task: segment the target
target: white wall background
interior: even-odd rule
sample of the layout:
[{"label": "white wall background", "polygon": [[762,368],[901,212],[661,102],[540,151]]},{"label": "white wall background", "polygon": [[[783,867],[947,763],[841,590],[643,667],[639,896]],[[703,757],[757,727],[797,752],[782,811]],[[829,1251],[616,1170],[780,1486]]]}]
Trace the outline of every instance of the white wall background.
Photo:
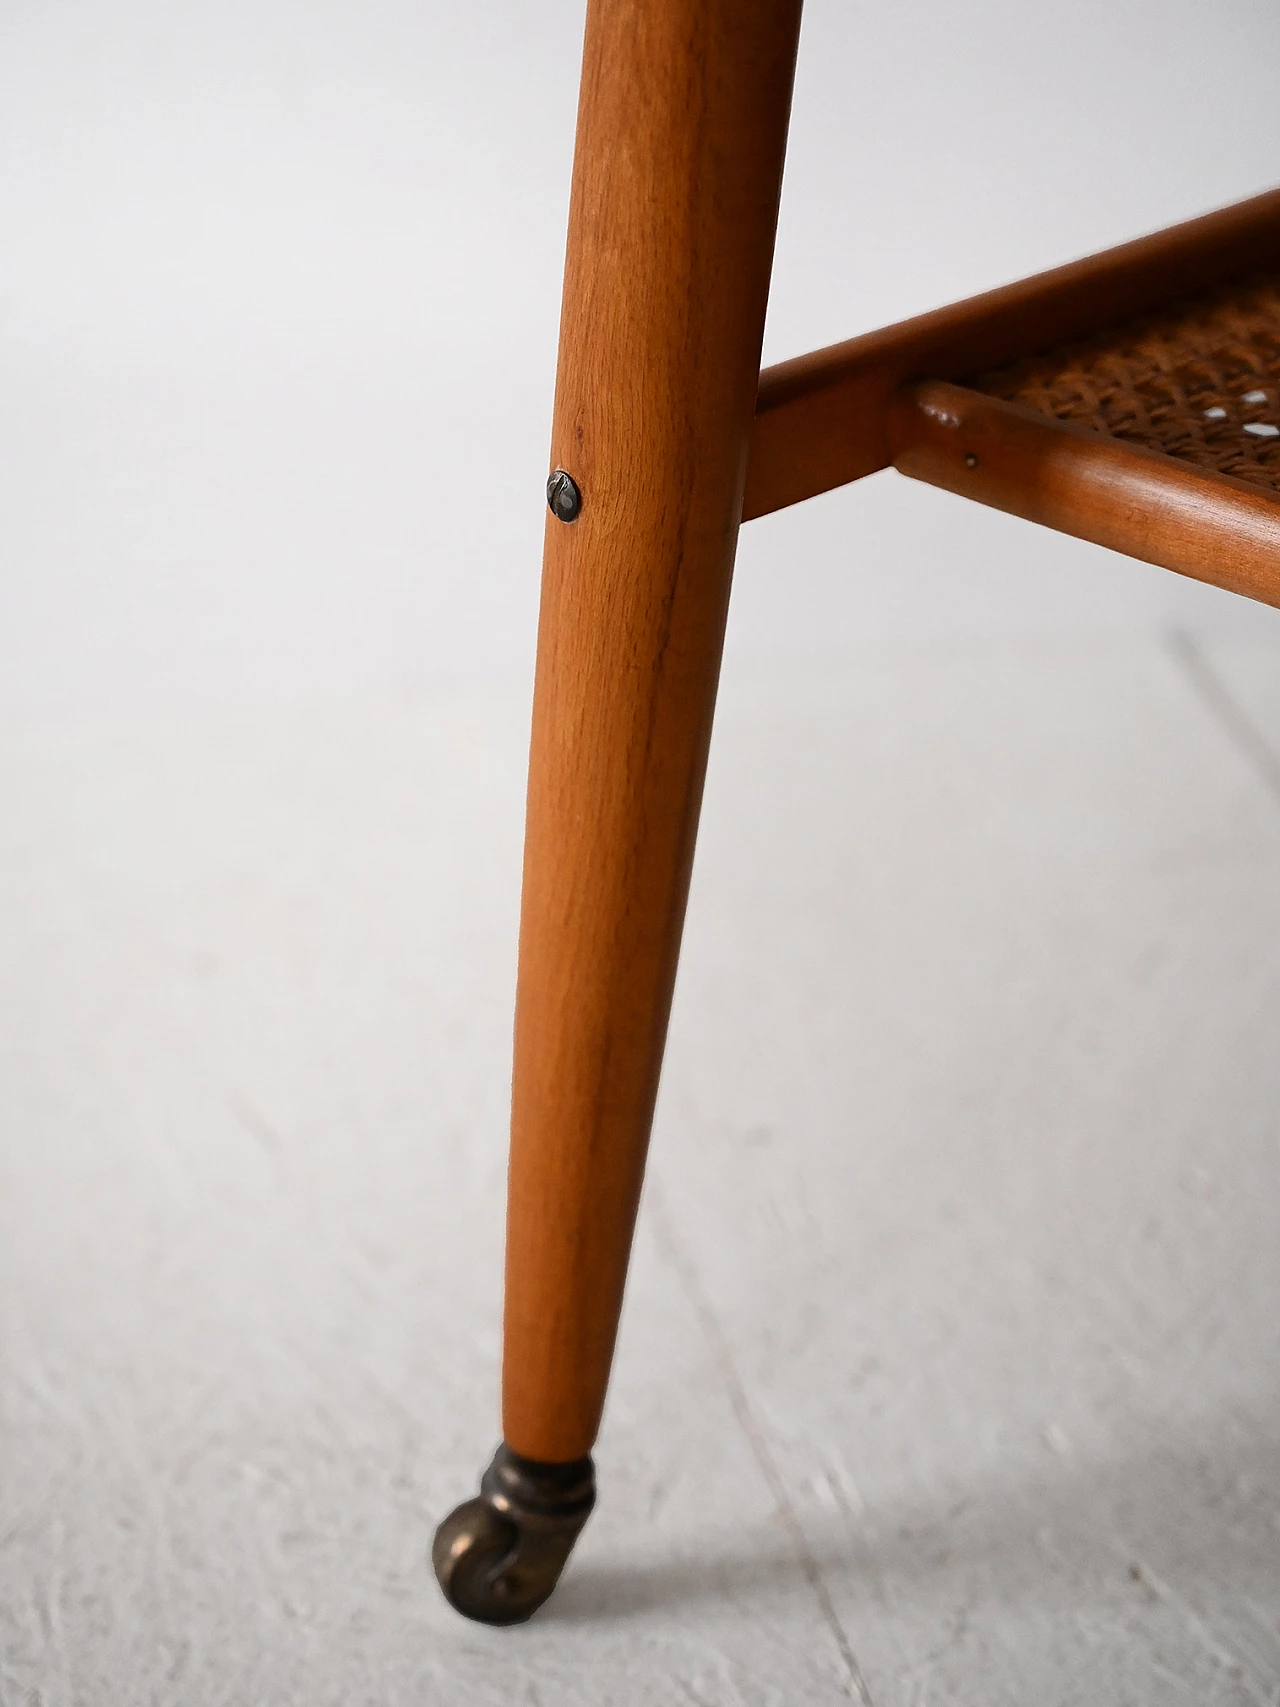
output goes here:
[{"label": "white wall background", "polygon": [[[9,718],[65,708],[339,690],[346,684],[467,679],[529,665],[581,17],[580,5],[325,3],[161,4],[9,0],[0,19],[0,164],[3,552],[0,691]],[[1280,15],[1266,3],[1089,2],[1066,10],[1015,3],[878,5],[812,0],[806,16],[766,357],[777,359],[1088,252],[1267,187],[1276,174]],[[1169,608],[1228,617],[1225,603],[1063,542],[1043,541],[1033,572],[1016,557],[1020,529],[885,478],[748,530],[733,645],[781,654],[879,634],[1105,623]]]}]

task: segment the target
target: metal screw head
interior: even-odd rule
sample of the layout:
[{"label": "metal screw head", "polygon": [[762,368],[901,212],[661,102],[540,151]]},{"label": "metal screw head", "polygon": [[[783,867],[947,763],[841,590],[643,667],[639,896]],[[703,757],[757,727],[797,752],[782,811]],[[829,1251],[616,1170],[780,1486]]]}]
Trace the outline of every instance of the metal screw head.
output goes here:
[{"label": "metal screw head", "polygon": [[964,461],[967,468],[972,469],[978,466],[978,458],[976,454],[972,453],[968,453],[965,457]]},{"label": "metal screw head", "polygon": [[581,511],[581,492],[573,479],[564,469],[556,468],[547,481],[547,501],[552,512],[561,522],[570,523],[576,521]]}]

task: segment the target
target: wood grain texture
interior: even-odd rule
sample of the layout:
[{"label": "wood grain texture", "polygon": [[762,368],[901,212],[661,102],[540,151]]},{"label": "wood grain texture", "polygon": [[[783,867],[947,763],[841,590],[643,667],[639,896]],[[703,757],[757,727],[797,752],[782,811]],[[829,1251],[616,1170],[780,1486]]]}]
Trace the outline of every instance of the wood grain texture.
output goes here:
[{"label": "wood grain texture", "polygon": [[1280,497],[1243,481],[1177,461],[1167,455],[1046,417],[1033,409],[937,380],[906,390],[896,398],[889,414],[894,466],[901,472],[986,504],[1271,605],[1280,606]]},{"label": "wood grain texture", "polygon": [[742,519],[760,516],[874,472],[891,462],[886,418],[891,397],[904,383],[932,378],[957,381],[1156,308],[1187,294],[1280,261],[1280,191],[1272,191],[1223,210],[951,306],[769,368],[761,375]]},{"label": "wood grain texture", "polygon": [[503,1383],[504,1438],[518,1453],[544,1461],[570,1461],[589,1450],[597,1429],[611,1359],[670,1004],[704,773],[754,406],[799,21],[799,0],[592,0],[588,6],[551,455],[583,493],[579,520],[547,523],[530,764],[515,1041]]}]

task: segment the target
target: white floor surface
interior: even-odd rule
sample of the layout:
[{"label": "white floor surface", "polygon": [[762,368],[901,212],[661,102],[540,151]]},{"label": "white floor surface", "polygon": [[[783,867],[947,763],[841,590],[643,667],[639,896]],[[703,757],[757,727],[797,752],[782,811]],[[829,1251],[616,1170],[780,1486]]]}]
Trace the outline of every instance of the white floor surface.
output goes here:
[{"label": "white floor surface", "polygon": [[1188,652],[1161,637],[860,659],[843,680],[727,680],[665,1083],[614,1394],[598,1458],[604,1498],[557,1598],[525,1632],[466,1628],[438,1602],[424,1562],[432,1521],[470,1482],[493,1435],[506,1058],[525,708],[518,700],[359,701],[305,713],[59,731],[3,744],[4,1459],[0,1700],[7,1702],[837,1702],[1269,1702],[1280,1698],[1280,1189],[1280,641],[1269,633]]}]

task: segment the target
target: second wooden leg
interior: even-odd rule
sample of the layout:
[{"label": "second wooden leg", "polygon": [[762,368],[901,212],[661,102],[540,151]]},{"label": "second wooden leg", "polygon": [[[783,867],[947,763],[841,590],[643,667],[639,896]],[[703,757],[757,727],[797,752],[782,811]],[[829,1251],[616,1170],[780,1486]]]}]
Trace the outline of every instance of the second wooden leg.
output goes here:
[{"label": "second wooden leg", "polygon": [[579,1518],[610,1367],[674,980],[707,753],[742,496],[769,279],[799,17],[799,0],[593,0],[588,10],[552,448],[581,498],[576,520],[548,516],[531,750],[516,1025],[503,1370],[503,1427],[511,1475],[560,1475]]}]

